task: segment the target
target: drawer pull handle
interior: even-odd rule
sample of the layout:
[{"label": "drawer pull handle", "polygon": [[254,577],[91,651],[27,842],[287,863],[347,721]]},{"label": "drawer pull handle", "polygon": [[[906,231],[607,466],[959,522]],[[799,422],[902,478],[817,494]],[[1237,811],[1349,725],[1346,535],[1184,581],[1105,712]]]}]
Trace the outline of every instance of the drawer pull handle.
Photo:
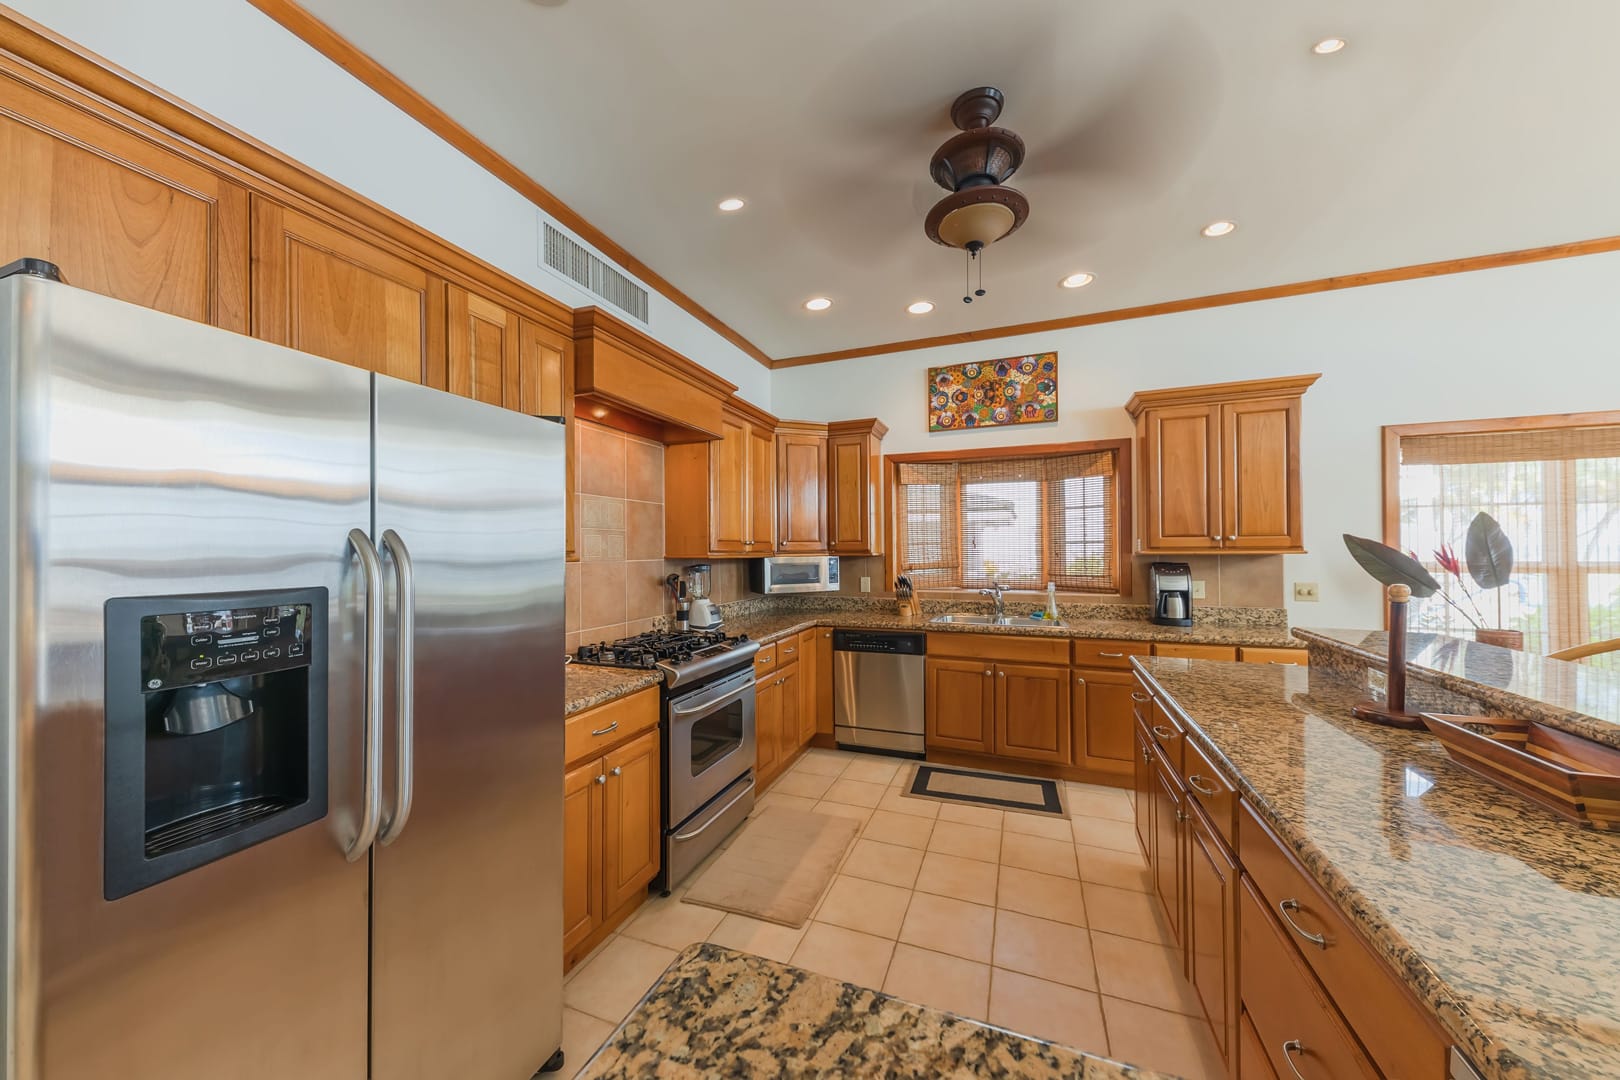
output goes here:
[{"label": "drawer pull handle", "polygon": [[1300,666],[1298,662],[1290,661],[1280,661],[1272,660],[1267,662],[1274,666],[1290,666],[1295,667]]},{"label": "drawer pull handle", "polygon": [[1301,1041],[1296,1039],[1285,1042],[1282,1048],[1285,1061],[1296,1080],[1306,1080],[1295,1066],[1293,1060],[1294,1055],[1298,1054],[1302,1055],[1305,1051]]},{"label": "drawer pull handle", "polygon": [[1098,655],[1103,658],[1124,658],[1125,653],[1121,652],[1114,652],[1100,651]]},{"label": "drawer pull handle", "polygon": [[1142,747],[1142,756],[1144,763],[1151,762],[1152,755],[1152,751],[1149,746],[1144,744]]},{"label": "drawer pull handle", "polygon": [[1300,910],[1299,900],[1291,898],[1280,902],[1278,906],[1280,914],[1292,931],[1302,938],[1324,949],[1328,947],[1328,942],[1325,936],[1307,931],[1296,922],[1291,914]]},{"label": "drawer pull handle", "polygon": [[1217,798],[1221,794],[1216,787],[1205,787],[1201,781],[1205,779],[1195,773],[1187,777],[1188,786],[1192,788],[1194,792],[1207,798]]},{"label": "drawer pull handle", "polygon": [[611,733],[617,729],[619,725],[619,721],[614,721],[603,728],[594,730],[590,733],[592,737],[599,737]]},{"label": "drawer pull handle", "polygon": [[1149,695],[1137,692],[1132,692],[1130,696],[1132,701],[1139,703],[1146,703],[1151,700]]},{"label": "drawer pull handle", "polygon": [[1155,737],[1161,740],[1169,740],[1177,737],[1180,733],[1161,725],[1154,725],[1151,730]]}]

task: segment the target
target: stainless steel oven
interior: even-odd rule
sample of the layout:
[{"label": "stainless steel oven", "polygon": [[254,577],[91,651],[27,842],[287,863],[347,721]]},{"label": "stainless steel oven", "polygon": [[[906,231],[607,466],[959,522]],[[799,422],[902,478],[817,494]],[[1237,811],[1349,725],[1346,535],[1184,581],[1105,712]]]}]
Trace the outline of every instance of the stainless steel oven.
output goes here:
[{"label": "stainless steel oven", "polygon": [[748,815],[754,804],[754,766],[756,747],[754,671],[751,664],[741,670],[685,693],[670,695],[667,704],[664,889],[674,887]]},{"label": "stainless steel oven", "polygon": [[751,563],[750,578],[753,591],[766,594],[785,593],[838,592],[840,587],[839,557],[835,556],[782,556],[755,560]]}]

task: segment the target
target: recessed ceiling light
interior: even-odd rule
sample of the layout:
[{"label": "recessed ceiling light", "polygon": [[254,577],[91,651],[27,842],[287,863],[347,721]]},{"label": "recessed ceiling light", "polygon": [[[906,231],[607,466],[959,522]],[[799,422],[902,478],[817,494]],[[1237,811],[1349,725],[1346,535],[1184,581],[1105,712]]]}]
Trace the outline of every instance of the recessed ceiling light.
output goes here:
[{"label": "recessed ceiling light", "polygon": [[808,310],[817,312],[826,310],[832,306],[832,300],[825,297],[814,297],[805,302],[804,307]]},{"label": "recessed ceiling light", "polygon": [[1343,49],[1347,43],[1343,38],[1330,37],[1321,40],[1313,45],[1312,50],[1316,55],[1327,55],[1335,53]]},{"label": "recessed ceiling light", "polygon": [[929,313],[933,310],[935,306],[932,302],[925,300],[919,300],[909,305],[907,309],[909,313],[916,315],[921,315]]},{"label": "recessed ceiling light", "polygon": [[1201,230],[1203,236],[1213,238],[1221,237],[1231,234],[1237,227],[1236,223],[1228,220],[1220,220],[1210,223]]},{"label": "recessed ceiling light", "polygon": [[717,204],[720,211],[728,213],[735,212],[742,209],[746,204],[742,198],[734,197],[729,197],[722,200]]},{"label": "recessed ceiling light", "polygon": [[1063,288],[1074,289],[1084,287],[1092,283],[1095,279],[1094,274],[1087,272],[1078,272],[1068,275],[1060,283]]}]

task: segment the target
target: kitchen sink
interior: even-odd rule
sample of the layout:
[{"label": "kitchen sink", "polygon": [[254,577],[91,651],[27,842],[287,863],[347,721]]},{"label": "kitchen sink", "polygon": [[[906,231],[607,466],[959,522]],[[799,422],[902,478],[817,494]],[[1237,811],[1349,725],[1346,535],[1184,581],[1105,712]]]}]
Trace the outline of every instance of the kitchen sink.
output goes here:
[{"label": "kitchen sink", "polygon": [[1008,616],[998,619],[990,615],[971,613],[948,613],[932,618],[931,623],[959,624],[996,626],[1064,628],[1067,624],[1058,620],[1039,619],[1026,616]]}]

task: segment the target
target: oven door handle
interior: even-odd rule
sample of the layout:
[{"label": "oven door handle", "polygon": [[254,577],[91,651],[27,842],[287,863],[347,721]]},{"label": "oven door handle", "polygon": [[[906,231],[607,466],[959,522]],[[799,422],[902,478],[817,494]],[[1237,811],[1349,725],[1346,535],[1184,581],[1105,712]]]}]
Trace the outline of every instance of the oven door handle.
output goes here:
[{"label": "oven door handle", "polygon": [[755,689],[756,683],[752,680],[739,687],[689,706],[679,707],[671,705],[670,710],[671,718],[678,720],[686,717],[703,715],[721,706],[743,697]]},{"label": "oven door handle", "polygon": [[708,821],[698,828],[686,833],[675,833],[672,838],[679,843],[696,838],[722,818],[730,809],[755,789],[755,781],[750,779],[746,787],[731,800]]}]

